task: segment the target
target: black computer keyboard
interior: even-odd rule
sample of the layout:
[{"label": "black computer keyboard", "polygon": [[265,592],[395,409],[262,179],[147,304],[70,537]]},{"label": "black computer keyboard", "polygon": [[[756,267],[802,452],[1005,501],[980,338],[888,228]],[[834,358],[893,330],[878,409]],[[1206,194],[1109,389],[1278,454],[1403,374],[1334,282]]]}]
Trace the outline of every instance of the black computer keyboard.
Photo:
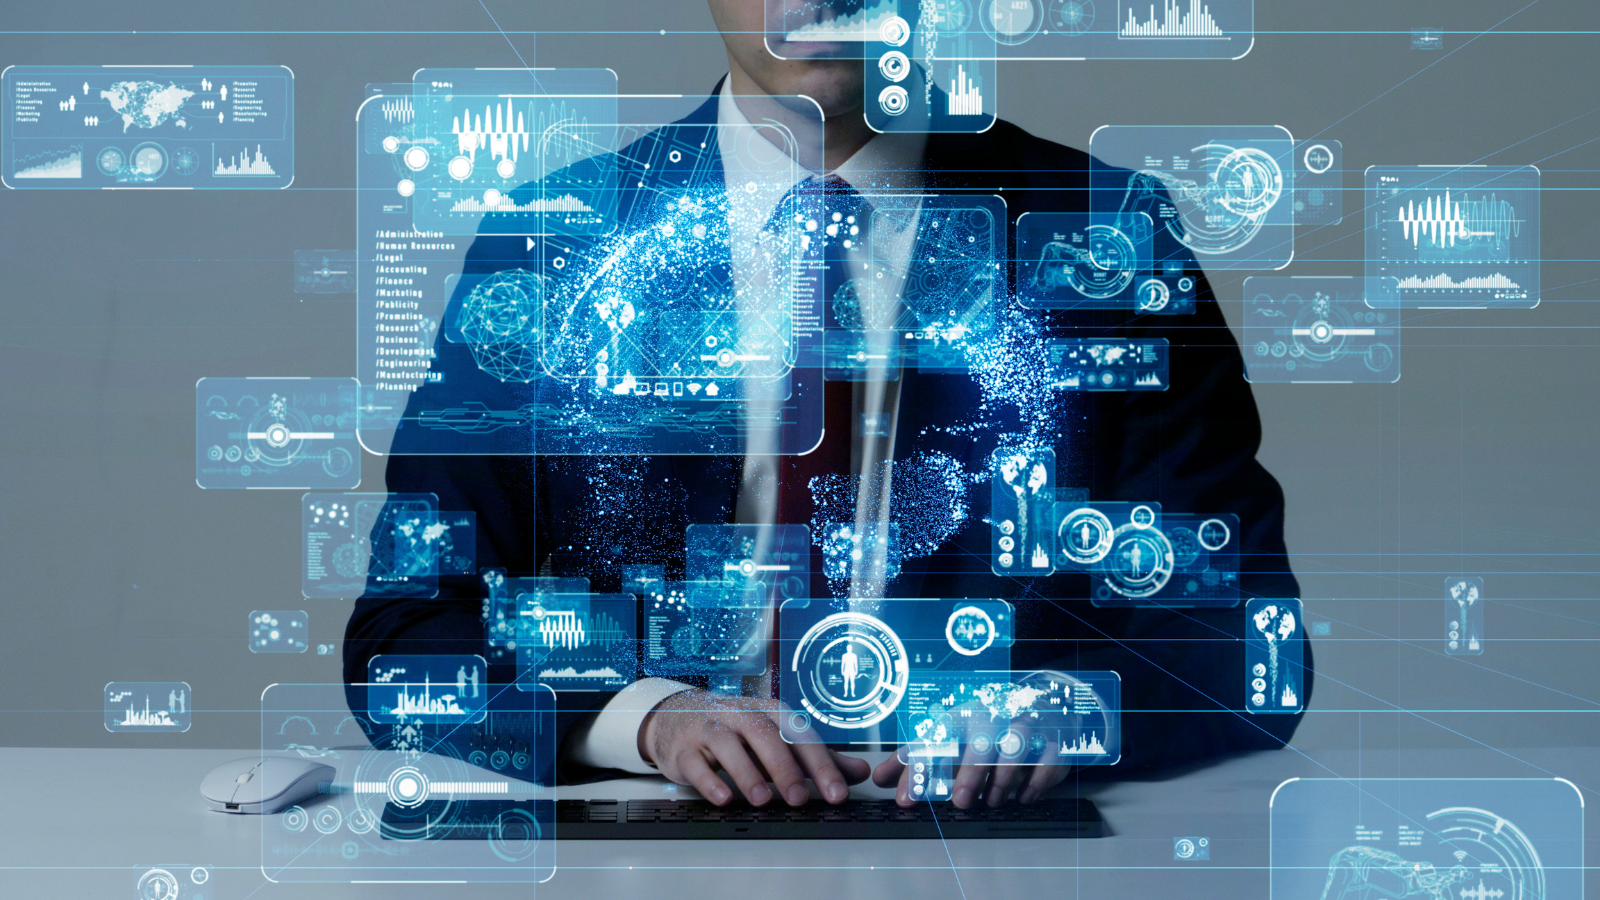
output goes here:
[{"label": "black computer keyboard", "polygon": [[[961,810],[947,803],[923,803],[905,810],[888,800],[853,800],[837,806],[814,802],[797,808],[778,803],[759,808],[741,805],[720,808],[701,800],[559,800],[555,808],[557,840],[794,839],[910,839],[1077,838],[1102,836],[1104,823],[1092,801],[1069,797],[1035,804]],[[475,800],[464,803],[448,819],[462,824],[457,830],[435,819],[430,835],[436,839],[484,839],[484,825],[505,820],[502,815],[527,801]],[[550,815],[547,807],[539,812],[540,819]]]},{"label": "black computer keyboard", "polygon": [[[963,811],[947,803],[922,803],[904,810],[890,800],[852,800],[836,806],[816,801],[797,808],[777,803],[760,808],[743,805],[718,807],[702,800],[558,800],[554,807],[557,840],[802,839],[918,839],[1087,838],[1103,836],[1104,824],[1094,803],[1084,798],[1064,798],[1027,805],[1010,804],[992,809],[984,805]],[[426,816],[430,839],[481,840],[491,838],[506,822],[547,821],[552,814],[547,801],[475,800],[450,803],[447,814]],[[382,818],[385,837],[402,837],[407,824],[421,823],[415,811],[402,811],[389,803]],[[505,814],[521,809],[527,816]]]}]

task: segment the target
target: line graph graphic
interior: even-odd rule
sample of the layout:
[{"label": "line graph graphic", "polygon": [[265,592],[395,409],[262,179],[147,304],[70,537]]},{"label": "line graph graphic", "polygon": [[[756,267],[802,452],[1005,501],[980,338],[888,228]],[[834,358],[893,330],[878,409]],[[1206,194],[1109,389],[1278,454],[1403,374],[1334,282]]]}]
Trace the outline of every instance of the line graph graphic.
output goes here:
[{"label": "line graph graphic", "polygon": [[18,157],[14,162],[13,177],[19,179],[29,179],[82,178],[82,145],[73,145],[65,149],[48,151]]},{"label": "line graph graphic", "polygon": [[[876,4],[864,5],[862,9],[850,14],[793,25],[784,35],[784,40],[791,42],[860,42],[878,34],[882,25],[897,14],[896,4],[891,0],[881,0]],[[788,11],[785,17],[791,25],[798,15],[804,15],[810,11],[803,8],[797,11]]]},{"label": "line graph graphic", "polygon": [[1119,29],[1119,38],[1130,39],[1156,38],[1161,39],[1228,39],[1228,35],[1218,26],[1207,5],[1203,5],[1199,0],[1189,0],[1187,10],[1180,7],[1178,0],[1163,0],[1161,18],[1158,22],[1154,3],[1149,6],[1149,19],[1143,22],[1139,21],[1132,5],[1128,5],[1126,15]]}]

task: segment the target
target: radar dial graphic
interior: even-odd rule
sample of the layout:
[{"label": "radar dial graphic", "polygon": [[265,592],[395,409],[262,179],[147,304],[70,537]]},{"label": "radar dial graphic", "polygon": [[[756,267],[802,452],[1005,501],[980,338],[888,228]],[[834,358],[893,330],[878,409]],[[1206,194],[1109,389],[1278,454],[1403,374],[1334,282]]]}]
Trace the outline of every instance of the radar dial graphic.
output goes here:
[{"label": "radar dial graphic", "polygon": [[908,687],[909,668],[904,645],[896,633],[876,617],[855,612],[832,613],[811,627],[800,639],[790,664],[800,690],[799,703],[816,719],[838,728],[855,729],[870,727],[891,715]]},{"label": "radar dial graphic", "polygon": [[1166,586],[1174,570],[1174,550],[1171,542],[1159,529],[1129,524],[1118,528],[1113,537],[1111,550],[1101,564],[1101,572],[1108,587],[1120,594],[1132,598],[1145,598],[1153,595]]},{"label": "radar dial graphic", "polygon": [[1087,32],[1091,27],[1095,18],[1095,10],[1093,0],[1052,0],[1049,7],[1047,21],[1051,31],[1060,34],[1077,35]]},{"label": "radar dial graphic", "polygon": [[1096,299],[1106,299],[1122,293],[1135,278],[1136,252],[1132,242],[1122,231],[1112,225],[1092,224],[1087,230],[1087,242],[1088,260],[1077,259],[1069,261],[1064,271],[1070,286],[1085,296]]}]

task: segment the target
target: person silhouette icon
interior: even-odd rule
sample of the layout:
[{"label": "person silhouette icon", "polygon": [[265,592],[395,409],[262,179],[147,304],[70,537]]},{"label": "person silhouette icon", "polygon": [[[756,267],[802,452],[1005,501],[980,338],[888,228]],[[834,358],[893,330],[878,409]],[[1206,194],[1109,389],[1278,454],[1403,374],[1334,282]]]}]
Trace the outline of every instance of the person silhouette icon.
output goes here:
[{"label": "person silhouette icon", "polygon": [[843,695],[848,698],[855,697],[855,683],[859,676],[859,656],[853,649],[853,644],[847,641],[845,650],[841,657],[840,664],[841,677],[843,678]]}]

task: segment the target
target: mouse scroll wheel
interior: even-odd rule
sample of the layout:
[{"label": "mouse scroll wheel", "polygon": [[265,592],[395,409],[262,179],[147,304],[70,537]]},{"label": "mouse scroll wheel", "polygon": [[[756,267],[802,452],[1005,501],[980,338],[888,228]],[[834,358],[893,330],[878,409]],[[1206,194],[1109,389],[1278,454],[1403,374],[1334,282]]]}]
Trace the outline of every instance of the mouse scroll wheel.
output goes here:
[{"label": "mouse scroll wheel", "polygon": [[236,776],[236,783],[243,784],[252,779],[254,773],[246,772]]}]

